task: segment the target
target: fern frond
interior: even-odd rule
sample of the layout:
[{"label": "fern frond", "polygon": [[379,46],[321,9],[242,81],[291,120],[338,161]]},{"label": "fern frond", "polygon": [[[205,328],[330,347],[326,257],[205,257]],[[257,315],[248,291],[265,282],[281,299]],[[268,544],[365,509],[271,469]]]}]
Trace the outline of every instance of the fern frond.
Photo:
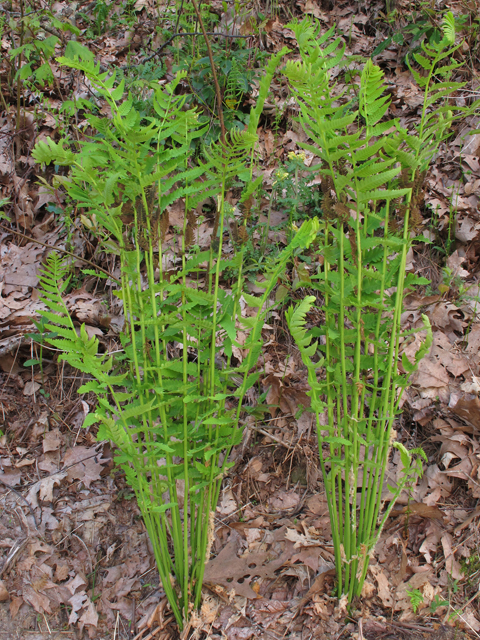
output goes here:
[{"label": "fern frond", "polygon": [[312,334],[306,330],[306,316],[310,311],[316,300],[314,296],[306,296],[296,307],[290,306],[285,315],[288,326],[302,357],[305,364],[311,365],[311,356],[315,354],[318,346],[317,342],[312,343]]},{"label": "fern frond", "polygon": [[[316,23],[314,19],[309,16],[305,16],[301,22],[294,20],[286,25],[284,27],[291,30],[294,32],[299,48],[301,52],[305,51],[308,53],[314,45],[314,41],[318,40],[321,26],[319,22]],[[328,38],[333,32],[331,28],[327,35]],[[327,39],[326,37],[323,39],[323,43]]]},{"label": "fern frond", "polygon": [[382,96],[385,90],[383,82],[384,75],[382,70],[369,59],[365,65],[361,77],[361,82],[359,106],[360,113],[364,118],[367,125],[367,135],[371,135],[371,128],[384,116],[388,109],[390,104],[390,96]]},{"label": "fern frond", "polygon": [[221,141],[210,145],[209,149],[204,149],[204,154],[209,163],[202,168],[212,173],[212,168],[221,175],[224,171],[229,176],[237,175],[244,166],[245,159],[250,152],[258,138],[257,134],[246,130],[233,129],[228,135],[224,146]]},{"label": "fern frond", "polygon": [[452,12],[450,11],[445,14],[443,19],[442,30],[443,28],[444,37],[447,44],[452,45],[455,43],[455,20]]},{"label": "fern frond", "polygon": [[32,152],[33,157],[37,163],[47,165],[54,161],[57,164],[63,166],[68,166],[72,165],[75,159],[75,153],[63,148],[64,141],[62,140],[57,144],[49,137],[47,137],[46,141],[39,141],[36,145]]},{"label": "fern frond", "polygon": [[262,79],[259,84],[259,93],[255,107],[252,107],[250,114],[250,118],[248,127],[248,131],[253,134],[256,134],[260,117],[263,111],[265,100],[267,99],[270,86],[277,68],[281,60],[289,51],[288,47],[283,47],[280,52],[271,56]]}]

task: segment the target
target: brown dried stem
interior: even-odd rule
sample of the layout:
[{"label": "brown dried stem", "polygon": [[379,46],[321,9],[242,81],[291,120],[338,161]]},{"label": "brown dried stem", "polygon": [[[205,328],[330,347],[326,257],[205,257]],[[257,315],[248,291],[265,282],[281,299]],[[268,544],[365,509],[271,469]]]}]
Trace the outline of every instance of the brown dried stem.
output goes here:
[{"label": "brown dried stem", "polygon": [[191,0],[204,37],[208,52],[214,83],[217,102],[217,108],[221,131],[221,141],[223,146],[225,146],[225,128],[223,116],[222,101],[221,93],[216,72],[211,46],[196,0]]}]

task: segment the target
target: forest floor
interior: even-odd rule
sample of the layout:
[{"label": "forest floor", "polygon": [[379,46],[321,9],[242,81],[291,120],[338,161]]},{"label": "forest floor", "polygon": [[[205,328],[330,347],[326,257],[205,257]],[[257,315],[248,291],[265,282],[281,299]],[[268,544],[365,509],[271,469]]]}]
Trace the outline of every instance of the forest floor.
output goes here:
[{"label": "forest floor", "polygon": [[[410,382],[396,430],[406,448],[422,447],[428,456],[423,477],[396,505],[376,547],[361,599],[347,611],[333,595],[333,547],[311,413],[295,417],[308,402],[305,372],[293,356],[281,308],[271,320],[266,336],[261,390],[267,391],[268,419],[246,423],[243,443],[234,450],[235,465],[225,480],[215,518],[215,539],[205,576],[204,603],[187,637],[238,640],[253,638],[278,639],[480,638],[480,290],[480,134],[467,135],[479,127],[480,115],[458,123],[428,173],[424,188],[422,235],[430,242],[415,244],[406,269],[429,277],[431,286],[407,297],[402,322],[405,327],[417,327],[424,313],[433,327],[433,347]],[[139,69],[130,86],[140,95],[147,81],[170,79],[179,56],[189,55],[192,38],[178,38],[159,50],[177,15],[168,0],[81,2],[1,1],[0,203],[5,211],[0,226],[0,405],[3,424],[0,433],[0,636],[2,640],[93,639],[173,640],[179,637],[163,593],[140,512],[122,473],[113,466],[110,444],[97,442],[93,430],[82,429],[84,417],[92,408],[90,398],[77,396],[81,376],[60,363],[29,336],[38,307],[38,272],[50,246],[65,248],[93,261],[104,260],[77,217],[65,215],[65,200],[60,189],[50,189],[53,172],[43,172],[30,155],[35,143],[48,137],[85,135],[82,111],[69,114],[69,100],[89,97],[89,86],[54,62],[73,33],[61,31],[51,16],[74,23],[80,32],[74,38],[91,49],[104,68]],[[480,95],[480,56],[478,6],[469,1],[420,3],[398,0],[388,16],[383,2],[324,2],[313,0],[244,3],[235,18],[234,3],[213,0],[206,5],[219,18],[217,29],[246,36],[250,59],[238,57],[238,68],[252,64],[252,55],[277,52],[286,44],[297,55],[287,23],[294,17],[315,16],[324,31],[334,25],[347,44],[347,53],[360,62],[371,56],[384,71],[391,99],[391,114],[407,125],[418,120],[423,98],[404,60],[424,38],[434,37],[444,11],[452,10],[459,26],[457,59],[465,63],[458,75],[467,84],[457,97],[459,105]],[[286,87],[275,80],[258,133],[266,196],[259,224],[264,221],[277,170],[304,139],[290,113]],[[104,312],[110,301],[92,278],[82,280],[79,268],[77,284],[66,297],[71,314],[107,343],[114,344],[122,318]],[[28,54],[33,65],[19,82],[11,80],[21,61],[11,51],[22,43],[37,43]],[[283,201],[278,197],[272,211],[272,244],[285,241]],[[190,86],[206,103],[213,89],[191,62]],[[237,106],[239,122],[248,111],[256,81]],[[38,69],[47,58],[52,76],[40,89]],[[208,246],[213,220],[207,216],[198,232]],[[53,54],[38,45],[52,35],[60,35]],[[387,473],[395,479],[400,461],[393,455]],[[336,70],[340,87],[348,77]],[[171,225],[181,214],[172,207]],[[223,59],[236,59],[234,48]],[[24,367],[29,359],[42,363]]]}]

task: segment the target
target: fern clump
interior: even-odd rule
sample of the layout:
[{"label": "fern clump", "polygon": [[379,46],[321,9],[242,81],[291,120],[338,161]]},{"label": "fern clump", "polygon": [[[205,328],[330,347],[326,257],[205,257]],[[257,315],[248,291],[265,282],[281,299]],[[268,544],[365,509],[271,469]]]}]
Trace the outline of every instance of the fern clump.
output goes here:
[{"label": "fern clump", "polygon": [[[401,354],[401,345],[407,338],[400,325],[404,292],[429,281],[406,271],[406,258],[421,220],[419,204],[423,178],[442,141],[448,137],[452,121],[467,109],[448,105],[448,96],[464,85],[450,80],[450,73],[460,65],[450,59],[456,49],[453,17],[449,12],[443,21],[444,38],[436,45],[422,44],[424,55],[414,54],[423,71],[411,70],[425,94],[420,124],[411,131],[404,130],[396,119],[387,119],[390,100],[384,89],[383,72],[369,60],[362,70],[357,100],[334,91],[328,70],[342,61],[344,47],[339,39],[326,44],[332,30],[320,38],[312,20],[290,25],[298,41],[302,60],[286,62],[285,72],[301,112],[298,119],[312,143],[300,144],[321,159],[323,210],[319,239],[323,264],[312,278],[315,296],[309,296],[287,312],[287,322],[308,372],[312,410],[316,416],[320,460],[328,502],[334,543],[338,595],[349,599],[360,595],[370,559],[385,522],[398,496],[421,472],[422,450],[407,451],[395,438],[393,425],[408,378],[431,345],[431,331],[427,317],[423,317],[426,337],[413,362]],[[391,445],[399,450],[404,475],[396,487],[389,487],[394,496],[382,514],[382,494]],[[306,330],[306,318],[314,305],[324,318],[323,325]]]},{"label": "fern clump", "polygon": [[[243,290],[241,250],[232,260],[225,260],[222,253],[226,181],[246,170],[256,139],[256,126],[280,53],[270,61],[248,131],[232,131],[226,141],[205,149],[203,162],[195,165],[190,162],[192,142],[206,131],[198,122],[196,111],[185,109],[185,98],[174,94],[181,75],[164,88],[152,84],[155,117],[141,117],[130,96],[124,96],[123,81],[116,87],[115,76],[102,73],[92,60],[61,58],[60,63],[83,72],[111,109],[111,119],[88,115],[89,122],[96,135],[73,152],[63,140],[39,142],[33,154],[38,163],[63,165],[71,168],[65,189],[81,211],[82,222],[97,238],[100,250],[117,256],[120,267],[120,285],[114,293],[123,306],[125,325],[120,335],[121,349],[113,355],[100,353],[98,337],[89,338],[83,325],[78,332],[61,297],[68,285],[67,269],[55,253],[50,254],[40,276],[41,297],[47,308],[42,313],[49,335],[45,339],[62,352],[59,358],[85,373],[89,379],[78,391],[95,393],[99,404],[87,418],[84,426],[99,424],[98,438],[111,440],[116,446],[116,462],[124,469],[128,483],[133,487],[149,534],[162,583],[176,619],[181,628],[201,599],[204,568],[212,541],[214,515],[223,476],[231,465],[229,453],[242,438],[241,414],[244,395],[261,374],[256,370],[270,295],[291,256],[309,244],[318,232],[317,220],[304,225],[265,276],[263,295],[259,298],[244,294],[249,305],[257,307],[257,316],[245,318],[241,316],[239,300]],[[185,221],[177,259],[178,268],[166,274],[162,243],[168,223],[168,206],[173,202],[184,202]],[[210,250],[189,249],[195,238],[195,207],[209,195],[219,203]],[[219,288],[222,270],[234,266],[239,274],[232,292]],[[243,363],[234,366],[231,359],[233,345],[249,352]],[[236,342],[239,328],[247,337],[243,345]],[[216,367],[220,349],[226,362],[224,367]]]}]

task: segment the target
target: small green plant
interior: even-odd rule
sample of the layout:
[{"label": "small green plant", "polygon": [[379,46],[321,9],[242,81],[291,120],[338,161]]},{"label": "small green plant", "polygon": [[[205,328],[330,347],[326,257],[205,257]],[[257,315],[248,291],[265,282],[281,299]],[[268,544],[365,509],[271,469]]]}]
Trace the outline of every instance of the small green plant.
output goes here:
[{"label": "small green plant", "polygon": [[439,608],[444,607],[449,605],[448,601],[442,600],[438,594],[437,593],[430,604],[430,609],[431,613],[435,615],[435,614]]},{"label": "small green plant", "polygon": [[95,4],[92,11],[95,19],[94,24],[93,35],[98,36],[105,32],[108,26],[108,19],[110,11],[110,5],[104,0],[96,0]]},{"label": "small green plant", "polygon": [[60,38],[54,35],[46,35],[42,28],[42,19],[48,19],[52,26],[61,32],[71,32],[76,36],[80,35],[80,30],[69,22],[62,22],[47,10],[37,12],[33,12],[21,17],[15,25],[20,42],[19,46],[9,51],[10,61],[17,61],[17,70],[14,80],[21,81],[34,89],[38,87],[42,88],[46,85],[58,85],[50,63],[55,51],[56,46],[60,44]]},{"label": "small green plant", "polygon": [[[259,298],[243,293],[242,250],[230,261],[223,258],[226,183],[245,169],[257,137],[255,133],[272,76],[282,54],[272,57],[260,86],[259,100],[250,114],[250,130],[232,132],[224,144],[220,142],[204,149],[203,160],[198,166],[189,166],[192,142],[205,133],[195,110],[185,109],[185,98],[175,93],[182,74],[163,88],[155,86],[153,100],[155,117],[144,117],[135,109],[132,96],[124,97],[124,81],[115,87],[115,74],[102,73],[92,60],[60,58],[59,62],[84,73],[110,107],[112,119],[88,115],[90,126],[100,134],[71,151],[64,140],[57,143],[50,139],[38,143],[34,151],[36,162],[70,166],[69,180],[65,184],[68,194],[83,210],[82,221],[96,237],[102,250],[119,257],[121,276],[116,295],[123,305],[125,325],[120,335],[122,350],[113,356],[100,352],[98,338],[89,338],[83,325],[78,332],[62,299],[72,275],[57,254],[51,252],[41,273],[41,297],[49,309],[42,312],[46,330],[57,333],[46,341],[62,351],[60,358],[92,378],[78,392],[93,392],[98,398],[98,408],[85,420],[85,426],[99,423],[98,438],[112,440],[117,448],[116,462],[124,469],[127,482],[135,492],[152,545],[161,580],[177,622],[181,628],[194,608],[200,605],[204,568],[213,540],[213,517],[223,476],[230,466],[229,453],[242,437],[240,418],[245,394],[261,374],[255,370],[262,344],[261,332],[269,307],[270,296],[289,260],[317,237],[318,221],[312,220],[305,224],[265,273],[264,294]],[[177,271],[165,273],[162,240],[168,226],[168,205],[183,198],[185,213]],[[195,206],[209,194],[219,202],[210,251],[193,249],[196,221]],[[249,351],[243,363],[233,367],[231,358],[239,327],[249,336],[241,348]],[[227,266],[237,268],[237,279],[229,294],[220,287],[220,278]],[[240,295],[258,311],[256,316],[247,318],[240,316]],[[220,349],[227,363],[222,368],[216,365]]]},{"label": "small green plant", "polygon": [[475,552],[477,553],[472,553],[470,557],[466,558],[461,561],[462,572],[463,572],[465,576],[466,586],[471,589],[477,589],[480,585],[480,552]]},{"label": "small green plant", "polygon": [[[408,378],[431,346],[432,334],[427,317],[423,316],[426,339],[411,362],[401,351],[401,344],[409,335],[402,333],[400,323],[404,292],[429,281],[405,271],[407,254],[412,244],[413,233],[421,219],[418,202],[424,175],[439,146],[449,134],[454,112],[443,100],[461,85],[446,79],[458,63],[450,59],[457,48],[452,13],[445,15],[441,42],[422,45],[423,54],[413,55],[426,75],[411,71],[425,93],[421,120],[415,131],[406,131],[397,120],[385,120],[390,100],[384,93],[383,72],[368,60],[361,75],[358,108],[333,92],[328,71],[342,60],[345,45],[337,38],[322,49],[334,30],[319,37],[318,28],[310,21],[290,24],[300,48],[301,61],[288,61],[285,71],[300,109],[299,121],[313,143],[301,145],[321,159],[323,221],[318,240],[323,264],[311,278],[317,297],[309,296],[286,313],[287,322],[308,372],[312,410],[316,416],[320,462],[327,496],[335,554],[338,596],[350,600],[360,595],[371,555],[398,496],[422,474],[423,450],[409,451],[397,441],[392,428]],[[397,448],[403,473],[398,485],[389,487],[393,497],[382,514],[382,493],[391,447]],[[319,298],[325,326],[307,328],[307,317]],[[404,373],[397,368],[400,357]]]},{"label": "small green plant", "polygon": [[419,607],[424,601],[423,593],[418,589],[407,589],[406,592],[409,597],[413,611],[416,614]]},{"label": "small green plant", "polygon": [[372,55],[375,56],[381,53],[393,43],[403,46],[405,44],[409,45],[410,50],[417,52],[421,50],[421,42],[424,40],[431,44],[438,44],[442,38],[442,31],[438,24],[437,13],[426,3],[422,3],[419,10],[412,4],[413,9],[407,13],[402,11],[402,20],[403,24],[400,27],[396,24],[398,20],[398,12],[395,8],[393,11],[388,10],[389,1],[387,0],[387,12],[386,21],[390,26],[390,35],[382,42],[377,46]]},{"label": "small green plant", "polygon": [[468,288],[465,282],[458,274],[454,275],[453,271],[448,267],[444,267],[442,270],[442,282],[439,286],[439,289],[442,294],[449,294],[450,297],[457,299],[465,299]]},{"label": "small green plant", "polygon": [[[261,74],[265,57],[265,53],[255,50],[249,49],[242,38],[234,39],[222,36],[211,40],[210,44],[221,92],[224,123],[227,130],[238,128],[243,129],[249,122],[249,110],[244,108],[242,104],[244,95],[250,91],[254,82]],[[196,105],[203,111],[202,122],[209,122],[211,125],[206,133],[205,142],[209,143],[218,139],[220,134],[220,128],[215,118],[216,106],[216,96],[209,57],[203,38],[185,37],[175,39],[171,46],[175,56],[174,72],[186,71],[186,78],[191,92],[186,102],[190,106]],[[176,24],[177,31],[182,26],[188,35],[196,33],[197,19],[192,3],[185,4]],[[212,33],[218,20],[218,16],[212,12],[208,4],[200,4],[200,12],[206,29]],[[239,2],[234,2],[233,24],[241,8]],[[172,30],[164,30],[164,37],[168,38]]]}]

